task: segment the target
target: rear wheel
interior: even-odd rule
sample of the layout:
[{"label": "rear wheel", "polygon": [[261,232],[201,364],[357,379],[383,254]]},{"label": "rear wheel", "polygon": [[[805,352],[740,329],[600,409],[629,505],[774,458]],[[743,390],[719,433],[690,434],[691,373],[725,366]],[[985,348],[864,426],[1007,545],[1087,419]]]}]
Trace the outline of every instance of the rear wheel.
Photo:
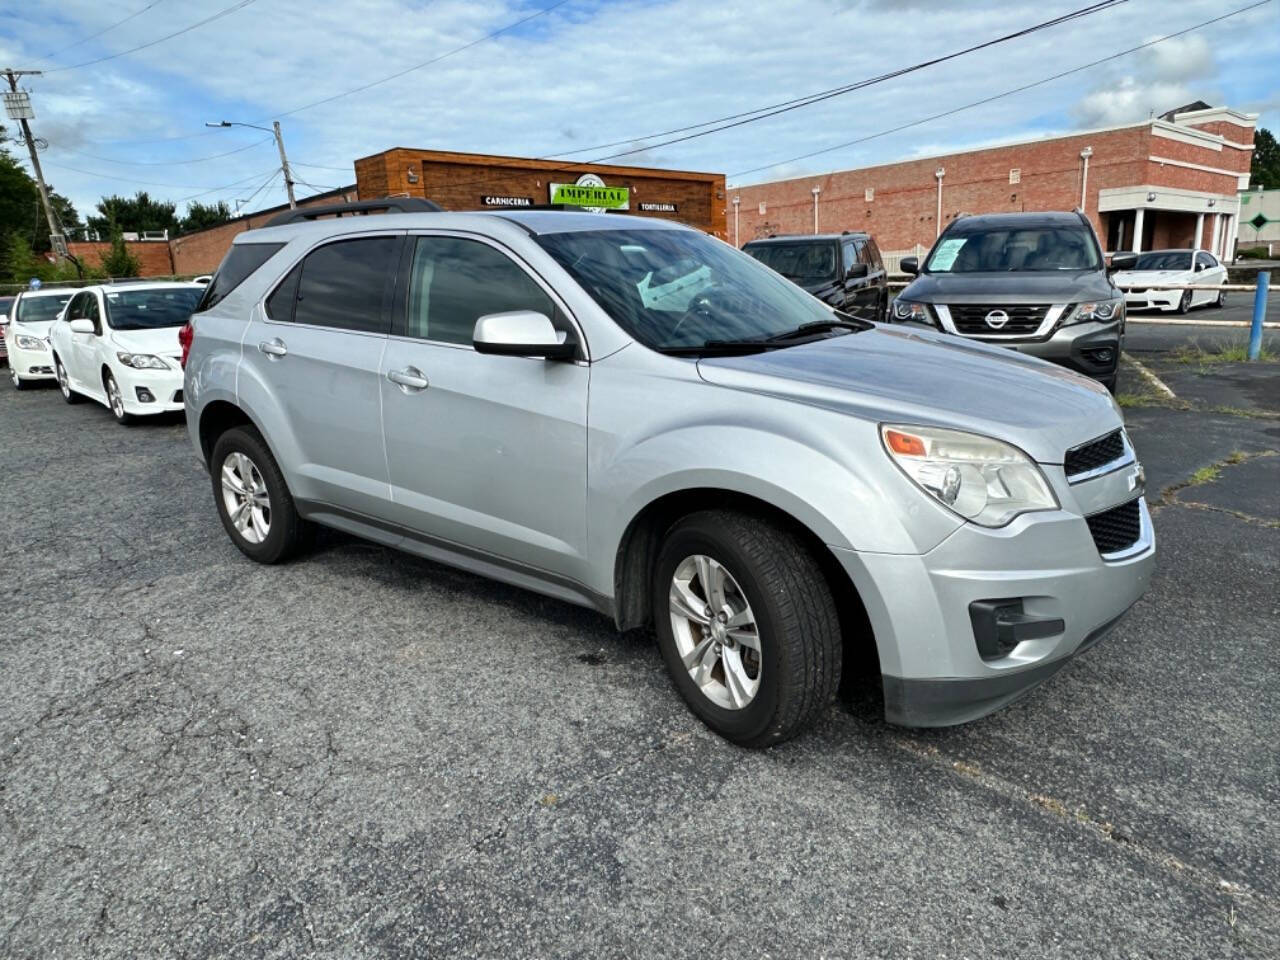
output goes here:
[{"label": "rear wheel", "polygon": [[56,376],[59,388],[62,394],[64,401],[70,404],[75,404],[80,402],[81,396],[70,388],[68,376],[60,357],[55,356],[54,360]]},{"label": "rear wheel", "polygon": [[213,491],[219,515],[228,534],[239,549],[253,560],[266,564],[282,562],[292,556],[310,541],[311,526],[298,514],[282,473],[260,434],[251,427],[238,427],[223,433],[215,444],[210,463]]},{"label": "rear wheel", "polygon": [[652,601],[660,649],[672,678],[691,710],[715,732],[737,744],[753,747],[765,746],[794,737],[833,699],[840,677],[842,648],[837,610],[820,566],[801,541],[790,532],[759,517],[728,511],[705,511],[684,518],[668,534],[658,557],[652,589]]}]

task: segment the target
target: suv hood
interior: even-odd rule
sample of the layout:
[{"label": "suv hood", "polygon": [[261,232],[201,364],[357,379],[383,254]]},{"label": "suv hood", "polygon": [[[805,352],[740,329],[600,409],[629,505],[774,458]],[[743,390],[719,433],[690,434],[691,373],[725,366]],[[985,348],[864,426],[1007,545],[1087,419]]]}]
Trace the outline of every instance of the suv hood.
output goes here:
[{"label": "suv hood", "polygon": [[1015,444],[1040,463],[1062,464],[1065,450],[1122,426],[1122,418],[1109,393],[1100,384],[1073,372],[1015,352],[933,332],[878,325],[874,330],[832,337],[806,344],[746,356],[703,358],[697,364],[700,377],[713,384],[820,406],[870,421],[943,426],[986,435]]},{"label": "suv hood", "polygon": [[126,353],[149,354],[169,358],[181,356],[181,347],[178,338],[180,327],[175,326],[138,330],[112,330],[111,341]]},{"label": "suv hood", "polygon": [[1103,270],[1073,272],[1040,272],[941,274],[921,274],[900,293],[900,299],[946,303],[1021,304],[1072,303],[1088,300],[1110,299],[1119,295]]}]

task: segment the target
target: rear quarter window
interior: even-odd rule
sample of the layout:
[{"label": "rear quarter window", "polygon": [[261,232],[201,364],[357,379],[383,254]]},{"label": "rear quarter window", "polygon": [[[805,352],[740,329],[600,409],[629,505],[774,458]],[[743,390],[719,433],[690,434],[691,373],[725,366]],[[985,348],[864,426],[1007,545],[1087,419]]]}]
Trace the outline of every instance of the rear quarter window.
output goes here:
[{"label": "rear quarter window", "polygon": [[199,313],[210,309],[226,297],[283,247],[284,243],[243,243],[232,245],[204,292],[194,312]]}]

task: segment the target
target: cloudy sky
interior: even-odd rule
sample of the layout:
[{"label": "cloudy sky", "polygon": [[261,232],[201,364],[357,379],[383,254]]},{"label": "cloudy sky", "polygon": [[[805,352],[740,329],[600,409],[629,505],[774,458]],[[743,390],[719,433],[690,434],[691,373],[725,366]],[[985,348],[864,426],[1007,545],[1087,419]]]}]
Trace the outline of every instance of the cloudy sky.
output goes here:
[{"label": "cloudy sky", "polygon": [[732,185],[884,162],[975,145],[1130,122],[1196,99],[1261,113],[1260,126],[1280,127],[1280,0],[1109,62],[944,117],[884,133],[1058,74],[1246,6],[1255,0],[1132,0],[1096,15],[793,111],[707,136],[664,145],[662,133],[884,74],[1086,6],[1089,1],[772,0],[768,3],[695,0],[97,0],[0,0],[0,64],[47,71],[26,81],[38,112],[34,131],[50,143],[42,155],[49,181],[86,215],[103,194],[145,190],[170,200],[247,200],[247,210],[284,201],[273,144],[253,128],[205,129],[204,121],[226,119],[261,124],[280,118],[302,195],[354,181],[352,159],[396,145],[582,160],[633,150],[615,162],[726,172]]}]

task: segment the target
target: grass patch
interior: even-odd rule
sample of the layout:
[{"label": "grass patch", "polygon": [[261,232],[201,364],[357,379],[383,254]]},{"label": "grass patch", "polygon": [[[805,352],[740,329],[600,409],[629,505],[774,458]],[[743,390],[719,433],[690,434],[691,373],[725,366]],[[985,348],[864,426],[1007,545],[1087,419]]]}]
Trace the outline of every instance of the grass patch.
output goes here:
[{"label": "grass patch", "polygon": [[1152,394],[1125,392],[1120,392],[1115,395],[1115,399],[1118,405],[1123,408],[1127,408],[1156,405],[1160,402],[1158,397]]},{"label": "grass patch", "polygon": [[1193,473],[1188,482],[1188,486],[1195,486],[1207,484],[1216,480],[1221,475],[1221,467],[1216,464],[1212,464],[1200,468]]},{"label": "grass patch", "polygon": [[[1171,354],[1171,360],[1177,364],[1199,366],[1202,374],[1212,372],[1212,364],[1248,362],[1248,341],[1245,339],[1210,348],[1203,347],[1196,341],[1178,346]],[[1257,361],[1266,362],[1275,362],[1280,359],[1280,355],[1263,344]]]}]

